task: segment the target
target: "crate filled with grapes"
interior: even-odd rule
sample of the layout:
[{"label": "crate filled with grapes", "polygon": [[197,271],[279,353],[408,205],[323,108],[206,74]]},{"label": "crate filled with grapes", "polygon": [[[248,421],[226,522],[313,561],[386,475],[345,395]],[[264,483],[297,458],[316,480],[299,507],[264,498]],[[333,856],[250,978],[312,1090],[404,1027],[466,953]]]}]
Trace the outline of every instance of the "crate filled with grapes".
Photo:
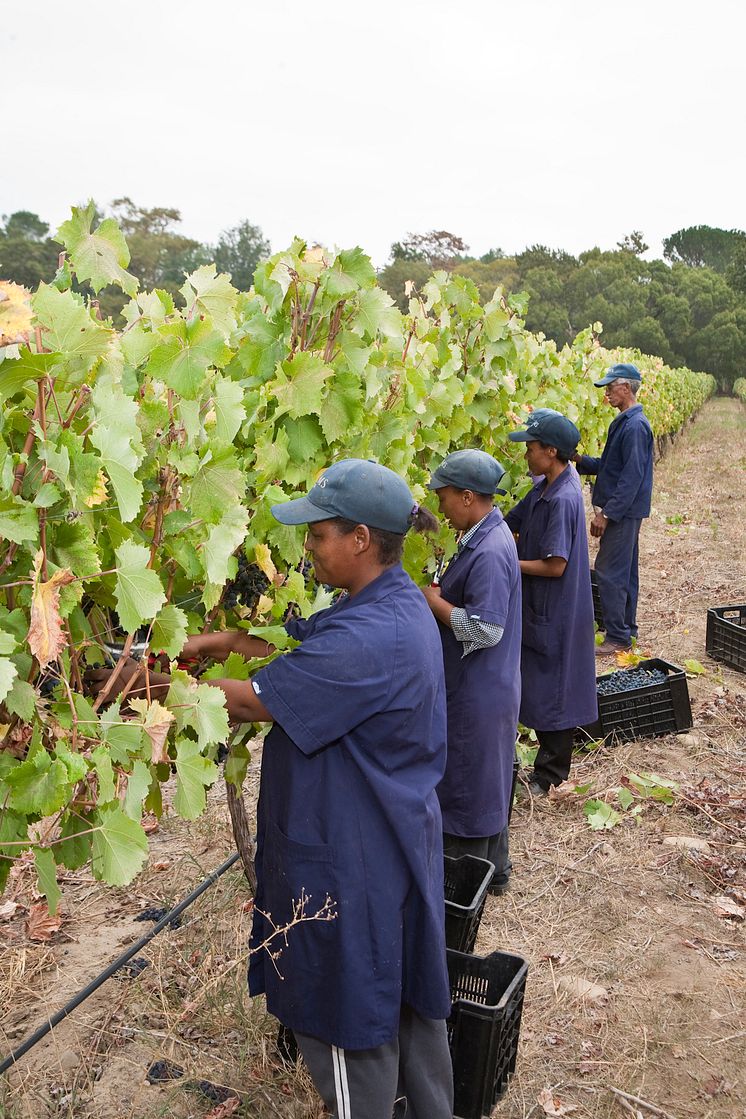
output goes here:
[{"label": "crate filled with grapes", "polygon": [[685,670],[658,658],[640,661],[636,666],[617,670],[597,677],[598,709],[599,716],[597,724],[584,730],[594,737],[622,741],[682,732],[692,727],[692,713]]}]

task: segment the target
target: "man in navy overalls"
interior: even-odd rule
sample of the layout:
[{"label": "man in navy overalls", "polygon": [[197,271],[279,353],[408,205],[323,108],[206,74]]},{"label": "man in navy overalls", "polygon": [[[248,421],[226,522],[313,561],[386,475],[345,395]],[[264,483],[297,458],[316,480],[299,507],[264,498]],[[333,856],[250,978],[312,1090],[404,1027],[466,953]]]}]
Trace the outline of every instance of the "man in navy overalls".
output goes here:
[{"label": "man in navy overalls", "polygon": [[514,540],[493,500],[505,470],[491,455],[474,448],[451,453],[435,471],[427,487],[436,492],[441,511],[461,535],[458,549],[437,586],[425,587],[423,593],[439,625],[445,669],[448,717],[448,756],[445,775],[437,790],[443,816],[445,854],[457,857],[466,853],[488,859],[496,865],[490,891],[500,894],[507,889],[510,868],[507,826],[520,696],[521,580]]},{"label": "man in navy overalls", "polygon": [[[293,1032],[315,1085],[334,1119],[392,1119],[393,1111],[410,1119],[452,1119],[453,1079],[445,1022],[451,1006],[446,960],[442,820],[436,793],[446,762],[446,705],[441,646],[437,627],[422,595],[400,565],[405,532],[437,529],[437,519],[415,504],[405,482],[386,467],[352,458],[330,465],[306,496],[271,508],[283,525],[308,524],[307,545],[318,581],[348,591],[335,604],[307,619],[290,621],[285,628],[302,643],[246,680],[209,680],[224,691],[232,722],[272,721],[274,725],[264,741],[257,819],[257,892],[250,946],[249,987],[252,994],[266,993],[268,1010]],[[224,660],[234,650],[247,657],[265,657],[272,649],[265,640],[242,631],[207,634],[189,638],[183,654]],[[151,673],[150,696],[165,697],[170,678]],[[305,918],[333,911],[333,919],[294,922],[301,904]],[[105,686],[108,669],[91,673],[94,689]],[[123,673],[119,687],[141,667],[134,662]],[[274,930],[290,924],[287,937],[273,938]]]},{"label": "man in navy overalls", "polygon": [[605,388],[605,397],[620,413],[610,425],[605,446],[600,458],[577,454],[573,456],[579,473],[597,476],[593,491],[594,516],[590,525],[591,535],[599,539],[599,549],[595,564],[595,569],[605,628],[605,640],[596,650],[596,656],[608,656],[629,648],[638,631],[636,615],[639,585],[638,564],[638,539],[642,520],[650,515],[653,480],[653,435],[649,422],[636,398],[642,379],[636,365],[625,363],[612,366],[603,379],[593,384]]},{"label": "man in navy overalls", "polygon": [[522,692],[520,721],[536,731],[539,744],[530,789],[534,795],[545,795],[552,785],[559,785],[569,776],[575,728],[595,721],[597,714],[592,595],[584,505],[580,481],[570,462],[580,434],[572,422],[553,409],[536,409],[529,417],[525,430],[509,433],[511,441],[525,441],[528,471],[540,479],[523,499],[506,515],[506,524],[518,536],[518,553],[523,582]]}]

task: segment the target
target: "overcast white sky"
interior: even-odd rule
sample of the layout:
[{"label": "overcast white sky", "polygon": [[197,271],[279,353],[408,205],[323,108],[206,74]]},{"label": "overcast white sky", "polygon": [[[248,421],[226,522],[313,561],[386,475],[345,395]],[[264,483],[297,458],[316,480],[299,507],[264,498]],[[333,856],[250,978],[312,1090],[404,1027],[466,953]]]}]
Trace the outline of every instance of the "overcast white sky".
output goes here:
[{"label": "overcast white sky", "polygon": [[538,242],[576,252],[595,245],[610,249],[630,230],[640,229],[658,256],[662,237],[692,223],[746,228],[746,119],[744,89],[745,0],[512,0],[314,0],[245,0],[242,4],[219,0],[76,0],[0,0],[0,67],[4,105],[0,162],[0,214],[29,208],[57,227],[73,204],[93,196],[101,205],[127,193],[137,204],[175,206],[183,215],[182,232],[208,242],[244,218],[258,224],[277,251],[296,234],[330,245],[362,245],[381,266],[392,242],[415,230],[446,229],[461,235],[477,255],[496,245],[509,253]]}]

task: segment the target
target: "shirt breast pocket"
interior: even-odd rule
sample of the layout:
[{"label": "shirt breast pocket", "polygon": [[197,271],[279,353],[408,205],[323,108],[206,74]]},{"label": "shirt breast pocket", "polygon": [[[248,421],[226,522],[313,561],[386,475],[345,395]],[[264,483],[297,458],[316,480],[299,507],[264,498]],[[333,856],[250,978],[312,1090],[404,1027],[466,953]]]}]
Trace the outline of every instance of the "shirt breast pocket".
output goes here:
[{"label": "shirt breast pocket", "polygon": [[522,633],[522,643],[528,648],[539,654],[545,654],[549,651],[550,641],[550,621],[547,616],[537,614],[527,605],[524,609]]}]

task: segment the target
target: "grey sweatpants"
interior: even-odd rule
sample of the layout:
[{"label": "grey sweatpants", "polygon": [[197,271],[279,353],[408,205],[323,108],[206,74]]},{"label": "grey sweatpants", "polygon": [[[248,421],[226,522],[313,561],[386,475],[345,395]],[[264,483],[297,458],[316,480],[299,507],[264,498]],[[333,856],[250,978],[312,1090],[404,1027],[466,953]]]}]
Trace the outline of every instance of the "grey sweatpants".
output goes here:
[{"label": "grey sweatpants", "polygon": [[452,1119],[453,1099],[453,1078],[445,1022],[422,1018],[407,1006],[402,1006],[399,1033],[390,1043],[366,1050],[344,1050],[304,1034],[295,1034],[298,1046],[319,1094],[334,1119],[395,1119]]}]

